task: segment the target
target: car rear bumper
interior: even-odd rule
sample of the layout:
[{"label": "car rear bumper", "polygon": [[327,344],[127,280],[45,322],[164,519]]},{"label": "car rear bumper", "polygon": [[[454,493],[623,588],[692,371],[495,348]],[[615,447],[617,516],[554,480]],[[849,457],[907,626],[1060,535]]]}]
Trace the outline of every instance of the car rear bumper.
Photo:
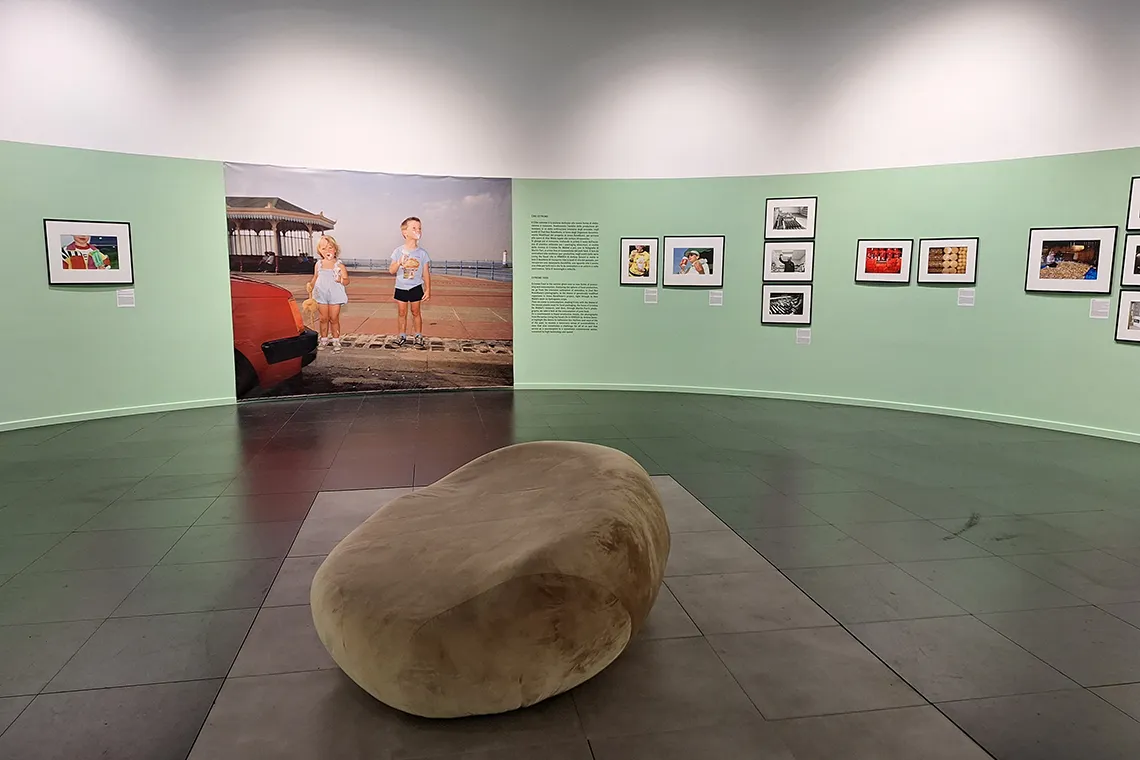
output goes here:
[{"label": "car rear bumper", "polygon": [[272,365],[298,358],[308,358],[307,364],[315,358],[318,344],[318,335],[314,330],[305,329],[297,335],[279,340],[266,342],[262,346],[263,353],[268,364]]}]

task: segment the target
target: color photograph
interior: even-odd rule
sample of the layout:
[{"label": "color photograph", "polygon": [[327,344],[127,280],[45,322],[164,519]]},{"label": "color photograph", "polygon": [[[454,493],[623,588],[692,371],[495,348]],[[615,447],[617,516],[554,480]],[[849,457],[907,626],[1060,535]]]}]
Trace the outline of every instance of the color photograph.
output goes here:
[{"label": "color photograph", "polygon": [[814,197],[804,197],[802,198],[776,198],[767,200],[765,215],[765,239],[810,239],[815,237],[817,208],[818,200]]},{"label": "color photograph", "polygon": [[723,288],[724,236],[693,236],[691,237],[666,237],[664,243],[665,263],[668,268],[663,279],[663,284],[667,287]]},{"label": "color photograph", "polygon": [[1122,285],[1126,287],[1140,287],[1140,234],[1132,234],[1126,236],[1124,248],[1123,262]]},{"label": "color photograph", "polygon": [[814,242],[806,241],[804,242],[770,242],[765,244],[763,277],[763,281],[804,282],[812,282],[814,270]]},{"label": "color photograph", "polygon": [[1140,343],[1140,291],[1125,291],[1120,294],[1116,335],[1117,342]]},{"label": "color photograph", "polygon": [[763,285],[761,324],[810,325],[812,304],[812,286],[808,285]]},{"label": "color photograph", "polygon": [[1027,263],[1026,290],[1040,292],[1083,293],[1110,293],[1117,227],[1036,228],[1031,230]]},{"label": "color photograph", "polygon": [[45,238],[49,279],[50,285],[112,285],[133,284],[133,264],[131,258],[130,227],[128,223],[44,220]]},{"label": "color photograph", "polygon": [[659,242],[657,238],[622,238],[620,244],[621,277],[619,282],[623,285],[644,286],[656,286],[658,277],[658,246]]},{"label": "color photograph", "polygon": [[918,282],[925,284],[975,284],[979,240],[975,238],[944,238],[919,240],[918,275]]},{"label": "color photograph", "polygon": [[859,240],[857,249],[855,281],[869,283],[897,283],[906,284],[910,283],[911,262],[913,247],[913,240]]},{"label": "color photograph", "polygon": [[512,386],[513,379],[511,179],[456,178],[229,164],[225,167],[235,354],[235,379],[239,398],[393,390]]}]

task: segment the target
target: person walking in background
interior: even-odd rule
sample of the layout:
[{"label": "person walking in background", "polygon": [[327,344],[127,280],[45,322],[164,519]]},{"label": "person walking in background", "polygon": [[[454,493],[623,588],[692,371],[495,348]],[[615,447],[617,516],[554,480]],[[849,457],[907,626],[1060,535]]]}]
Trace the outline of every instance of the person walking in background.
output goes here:
[{"label": "person walking in background", "polygon": [[414,334],[414,344],[418,347],[424,346],[421,305],[430,299],[431,289],[430,266],[430,255],[419,244],[422,234],[422,221],[416,217],[409,217],[401,223],[401,233],[404,238],[404,244],[394,250],[391,256],[389,272],[396,276],[394,299],[397,303],[398,340],[397,345],[404,346],[407,342],[407,327],[409,304],[412,315]]},{"label": "person walking in background", "polygon": [[341,334],[340,317],[342,306],[348,303],[347,288],[349,281],[347,269],[340,260],[340,247],[333,237],[325,235],[321,237],[317,245],[317,252],[320,257],[315,265],[313,278],[307,285],[307,289],[318,304],[320,323],[319,348],[325,348],[331,345],[335,353],[342,349],[340,339]]}]

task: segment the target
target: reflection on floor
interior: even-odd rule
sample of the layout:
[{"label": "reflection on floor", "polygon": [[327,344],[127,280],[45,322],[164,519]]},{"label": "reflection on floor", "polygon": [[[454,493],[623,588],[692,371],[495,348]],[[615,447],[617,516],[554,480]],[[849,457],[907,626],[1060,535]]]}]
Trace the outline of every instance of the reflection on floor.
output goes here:
[{"label": "reflection on floor", "polygon": [[[954,759],[1133,758],[1140,756],[1140,513],[1134,445],[1037,430],[887,411],[732,398],[606,393],[490,391],[283,402],[110,420],[0,435],[0,758],[226,759],[231,758],[640,758]],[[617,664],[570,694],[513,715],[448,722],[413,720],[376,704],[339,673],[315,637],[308,608],[308,582],[326,552],[385,500],[432,482],[475,456],[511,442],[544,439],[588,440],[626,450],[653,474],[667,507],[674,543],[665,585],[647,628]]]}]

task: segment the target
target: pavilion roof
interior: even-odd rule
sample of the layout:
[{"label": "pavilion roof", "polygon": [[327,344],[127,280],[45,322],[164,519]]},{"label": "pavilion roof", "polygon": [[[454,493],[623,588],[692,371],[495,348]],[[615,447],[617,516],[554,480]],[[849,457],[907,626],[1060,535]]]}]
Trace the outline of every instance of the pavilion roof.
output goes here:
[{"label": "pavilion roof", "polygon": [[335,221],[326,217],[321,213],[315,213],[277,197],[226,196],[227,219],[247,221],[274,221],[290,223],[319,230],[331,230],[335,225]]}]

